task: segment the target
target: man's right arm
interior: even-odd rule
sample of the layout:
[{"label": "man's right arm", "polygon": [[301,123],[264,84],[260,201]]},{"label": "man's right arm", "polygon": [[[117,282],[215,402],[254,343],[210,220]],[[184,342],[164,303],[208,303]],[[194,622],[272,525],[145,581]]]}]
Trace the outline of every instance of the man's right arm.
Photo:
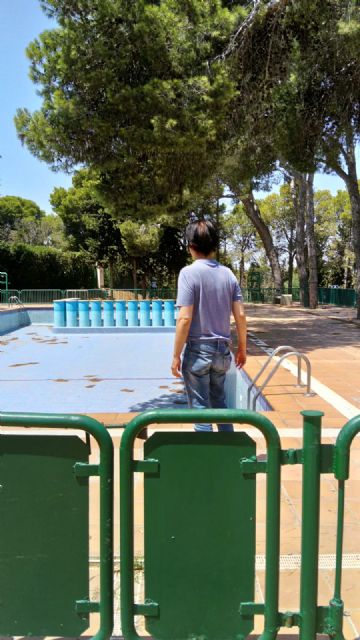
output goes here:
[{"label": "man's right arm", "polygon": [[236,328],[238,345],[236,354],[235,359],[235,363],[238,368],[242,368],[246,362],[246,348],[247,338],[246,317],[245,313],[244,306],[241,301],[233,301],[232,306],[232,312],[234,317]]}]

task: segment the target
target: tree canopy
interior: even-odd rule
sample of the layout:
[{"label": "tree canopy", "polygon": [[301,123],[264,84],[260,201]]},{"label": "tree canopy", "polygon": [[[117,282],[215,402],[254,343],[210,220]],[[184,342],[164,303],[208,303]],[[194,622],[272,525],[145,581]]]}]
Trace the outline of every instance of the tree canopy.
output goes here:
[{"label": "tree canopy", "polygon": [[344,180],[349,193],[352,224],[351,238],[358,276],[357,287],[360,295],[360,201],[354,148],[360,132],[360,9],[357,0],[255,0],[251,3],[221,0],[41,0],[44,11],[57,20],[58,28],[43,32],[28,48],[32,76],[42,98],[41,108],[34,113],[22,108],[15,115],[18,135],[35,155],[56,169],[70,170],[83,166],[95,171],[104,208],[123,225],[125,242],[139,239],[139,229],[146,230],[149,251],[162,238],[155,225],[179,225],[185,213],[203,210],[210,202],[217,213],[220,193],[227,186],[258,229],[270,261],[276,288],[282,287],[278,250],[254,197],[254,188],[265,183],[281,163],[293,180],[292,199],[296,215],[296,256],[304,290],[309,274],[314,287],[316,282],[313,174],[317,168],[337,172]]},{"label": "tree canopy", "polygon": [[234,96],[234,85],[221,63],[213,64],[210,72],[208,63],[222,51],[236,24],[247,11],[237,3],[196,0],[162,0],[157,3],[143,0],[43,0],[42,5],[47,12],[58,20],[59,28],[43,32],[27,49],[31,64],[31,77],[38,86],[43,102],[40,110],[32,114],[26,109],[19,110],[16,117],[18,134],[36,156],[57,168],[70,169],[80,163],[95,167],[100,171],[103,190],[115,204],[131,215],[154,215],[181,207],[186,189],[193,189],[203,183],[218,157],[225,130],[227,108]]}]

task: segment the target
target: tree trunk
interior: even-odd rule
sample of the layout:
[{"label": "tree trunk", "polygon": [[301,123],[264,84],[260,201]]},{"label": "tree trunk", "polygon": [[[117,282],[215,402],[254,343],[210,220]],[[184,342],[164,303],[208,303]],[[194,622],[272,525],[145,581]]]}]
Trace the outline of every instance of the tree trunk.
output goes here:
[{"label": "tree trunk", "polygon": [[360,198],[359,187],[356,174],[356,164],[354,170],[354,174],[351,174],[349,181],[348,188],[349,197],[350,197],[352,217],[352,230],[353,246],[355,257],[355,267],[356,271],[355,276],[355,287],[357,294],[357,319],[360,319]]},{"label": "tree trunk", "polygon": [[109,261],[109,266],[108,264],[109,274],[109,288],[112,289],[114,288],[114,265],[112,261],[110,259]]},{"label": "tree trunk", "polygon": [[296,238],[295,242],[296,246],[296,260],[298,269],[300,286],[300,304],[303,306],[307,305],[307,299],[308,277],[306,266],[305,245],[305,220],[306,198],[306,184],[303,175],[297,172],[293,172],[290,183],[291,194],[296,214]]},{"label": "tree trunk", "polygon": [[305,178],[306,182],[306,204],[305,211],[306,233],[306,240],[308,255],[308,264],[309,276],[308,280],[309,290],[309,307],[313,309],[317,308],[318,300],[318,282],[317,259],[314,222],[315,217],[314,208],[314,190],[313,186],[314,180],[314,173],[308,173]]},{"label": "tree trunk", "polygon": [[289,251],[288,272],[288,293],[292,295],[293,279],[293,269],[294,257],[293,248],[292,244],[289,244]]},{"label": "tree trunk", "polygon": [[282,277],[281,270],[276,249],[274,246],[271,234],[268,227],[262,218],[260,210],[254,199],[253,192],[251,191],[245,196],[243,195],[239,196],[245,210],[246,214],[255,227],[260,237],[264,247],[266,255],[269,261],[276,291],[280,293],[282,292]]},{"label": "tree trunk", "polygon": [[245,285],[245,261],[244,252],[241,252],[241,254],[239,266],[239,282],[241,290]]},{"label": "tree trunk", "polygon": [[[216,204],[216,222],[218,233],[220,230],[220,206],[219,199],[217,199]],[[219,261],[220,259],[220,242],[216,248],[216,260]]]},{"label": "tree trunk", "polygon": [[347,173],[342,167],[339,162],[334,162],[330,159],[327,163],[345,182],[349,196],[351,206],[352,222],[352,241],[355,258],[355,287],[357,295],[357,319],[360,319],[360,196],[356,164],[354,136],[352,130],[349,130],[346,137],[346,141],[342,152],[347,168]]},{"label": "tree trunk", "polygon": [[294,264],[295,252],[295,228],[290,228],[290,234],[288,242],[288,251],[289,255],[288,262],[288,293],[292,295],[293,281]]},{"label": "tree trunk", "polygon": [[133,266],[132,270],[133,278],[133,286],[135,290],[138,288],[137,285],[137,262],[136,257],[133,257]]},{"label": "tree trunk", "polygon": [[348,288],[349,284],[349,276],[351,272],[351,247],[345,249],[344,258],[344,269],[343,284],[344,288]]},{"label": "tree trunk", "polygon": [[357,294],[357,319],[360,319],[360,196],[355,153],[355,145],[353,136],[352,134],[347,136],[347,145],[345,158],[348,169],[348,179],[346,183],[351,205],[352,221],[352,236],[353,248],[355,256],[355,267],[356,271],[355,278],[355,287]]}]

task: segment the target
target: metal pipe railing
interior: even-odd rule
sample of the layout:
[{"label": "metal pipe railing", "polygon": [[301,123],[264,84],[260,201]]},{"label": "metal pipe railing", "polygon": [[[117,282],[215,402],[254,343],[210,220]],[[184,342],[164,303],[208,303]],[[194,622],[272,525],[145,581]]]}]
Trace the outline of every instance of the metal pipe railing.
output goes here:
[{"label": "metal pipe railing", "polygon": [[12,308],[13,304],[15,307],[15,305],[23,309],[25,309],[24,304],[23,304],[18,296],[10,296],[8,300],[9,307]]},{"label": "metal pipe railing", "polygon": [[[250,409],[250,402],[251,392],[257,381],[265,370],[271,361],[273,357],[279,353],[284,350],[291,351],[296,350],[292,347],[287,345],[282,345],[273,350],[264,364],[261,368],[258,373],[252,381],[247,391],[247,408]],[[298,380],[298,384],[300,384],[299,379]]]},{"label": "metal pipe railing", "polygon": [[168,424],[193,423],[200,419],[206,422],[231,422],[254,426],[264,435],[267,446],[266,542],[265,606],[264,610],[265,626],[259,640],[275,640],[279,625],[278,607],[279,603],[279,555],[280,533],[280,476],[281,470],[280,451],[281,447],[279,435],[273,424],[264,416],[247,411],[231,409],[188,409],[184,410],[149,410],[137,416],[129,423],[122,436],[120,448],[120,482],[122,489],[120,493],[121,565],[121,610],[122,632],[126,640],[140,640],[134,625],[134,512],[133,446],[135,439],[142,430],[152,424]]},{"label": "metal pipe railing", "polygon": [[[309,397],[314,395],[311,389],[311,365],[307,356],[296,350],[287,351],[278,361],[254,396],[252,403],[252,409],[255,410],[257,399],[285,359],[290,356],[296,356],[297,358],[298,371],[297,378],[297,386],[303,386],[301,380],[301,361],[305,361],[306,371],[306,391],[305,396]],[[255,383],[266,368],[272,359],[280,350],[291,349],[291,347],[283,346],[275,349],[252,382],[248,390],[248,408],[250,408],[250,395]]]}]

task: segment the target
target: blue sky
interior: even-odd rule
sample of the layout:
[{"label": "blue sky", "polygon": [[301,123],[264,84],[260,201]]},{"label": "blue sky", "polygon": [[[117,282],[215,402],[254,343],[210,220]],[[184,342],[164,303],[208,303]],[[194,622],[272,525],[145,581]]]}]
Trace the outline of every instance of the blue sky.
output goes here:
[{"label": "blue sky", "polygon": [[[0,0],[0,85],[1,89],[0,110],[0,195],[15,195],[34,200],[47,212],[51,211],[49,197],[55,186],[63,186],[67,189],[71,184],[71,177],[62,173],[55,173],[44,163],[33,157],[25,146],[23,148],[16,135],[13,119],[17,108],[26,107],[32,111],[40,107],[40,100],[36,93],[36,88],[28,77],[29,64],[25,54],[26,45],[42,31],[51,27],[51,23],[41,11],[38,0]],[[334,194],[339,189],[345,189],[344,182],[336,176],[318,174],[314,185],[318,189],[330,189]]]},{"label": "blue sky", "polygon": [[25,52],[27,45],[42,31],[51,27],[51,23],[41,11],[38,0],[0,0],[0,85],[1,89],[0,110],[0,195],[15,195],[34,200],[47,212],[51,212],[49,197],[55,186],[69,187],[71,183],[71,176],[52,172],[46,163],[41,162],[31,155],[27,148],[22,146],[16,135],[13,119],[17,108],[26,107],[33,111],[42,104],[36,93],[36,88],[28,76],[29,65]]}]

